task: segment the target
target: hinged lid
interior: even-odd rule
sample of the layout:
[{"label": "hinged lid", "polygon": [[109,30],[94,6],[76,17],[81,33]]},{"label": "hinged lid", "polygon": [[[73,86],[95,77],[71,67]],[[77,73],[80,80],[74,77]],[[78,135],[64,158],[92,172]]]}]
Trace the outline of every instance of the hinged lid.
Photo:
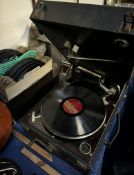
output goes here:
[{"label": "hinged lid", "polygon": [[32,21],[36,24],[40,31],[40,32],[45,34],[60,51],[63,55],[67,57],[68,55],[73,54],[73,56],[83,57],[90,58],[88,57],[108,59],[123,61],[132,61],[133,56],[132,53],[134,49],[134,31],[133,24],[134,18],[133,16],[134,12],[134,8],[127,8],[98,5],[84,4],[69,3],[61,2],[55,2],[39,0],[31,16]]}]

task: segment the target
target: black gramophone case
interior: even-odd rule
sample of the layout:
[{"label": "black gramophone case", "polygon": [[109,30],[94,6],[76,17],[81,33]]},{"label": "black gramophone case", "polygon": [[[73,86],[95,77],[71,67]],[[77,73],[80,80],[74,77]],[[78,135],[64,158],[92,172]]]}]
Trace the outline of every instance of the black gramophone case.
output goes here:
[{"label": "black gramophone case", "polygon": [[[31,16],[31,20],[35,23],[41,34],[45,34],[50,40],[65,57],[68,62],[76,66],[80,66],[92,72],[100,74],[106,78],[106,86],[108,85],[115,84],[120,86],[120,94],[118,99],[116,99],[116,103],[107,122],[100,139],[90,160],[87,164],[86,174],[91,174],[93,173],[98,175],[100,172],[105,150],[111,145],[117,136],[119,132],[121,120],[124,116],[124,112],[126,109],[126,105],[128,102],[131,95],[132,98],[133,92],[133,82],[134,84],[133,68],[134,58],[133,60],[134,40],[134,10],[130,8],[121,8],[109,6],[103,6],[84,4],[80,4],[60,2],[51,2],[47,1],[39,0],[36,5]],[[88,84],[87,77],[84,81],[83,74],[81,75],[77,74],[82,84]],[[62,153],[57,154],[64,159],[62,156]],[[61,151],[66,152],[66,149]],[[50,139],[52,144],[54,142]],[[29,128],[32,128],[27,124]],[[84,74],[85,78],[87,76]],[[81,164],[81,169],[83,166]],[[67,157],[67,161],[69,162]]]}]

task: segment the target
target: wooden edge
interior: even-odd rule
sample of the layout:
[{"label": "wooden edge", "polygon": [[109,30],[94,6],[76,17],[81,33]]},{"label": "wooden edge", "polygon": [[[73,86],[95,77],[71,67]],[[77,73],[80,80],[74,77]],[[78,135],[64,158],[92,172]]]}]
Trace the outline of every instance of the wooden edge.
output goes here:
[{"label": "wooden edge", "polygon": [[[35,143],[34,142],[31,146],[31,148],[45,158],[51,162],[52,162],[52,155],[48,154],[50,153],[48,152],[41,147]],[[13,132],[12,130],[14,136],[27,145],[32,142],[31,141],[31,140],[19,132],[14,129],[13,128]]]},{"label": "wooden edge", "polygon": [[26,148],[25,147],[21,149],[21,153],[30,160],[38,166],[44,171],[50,175],[62,175],[60,173],[53,168],[38,157],[35,155],[30,151]]}]

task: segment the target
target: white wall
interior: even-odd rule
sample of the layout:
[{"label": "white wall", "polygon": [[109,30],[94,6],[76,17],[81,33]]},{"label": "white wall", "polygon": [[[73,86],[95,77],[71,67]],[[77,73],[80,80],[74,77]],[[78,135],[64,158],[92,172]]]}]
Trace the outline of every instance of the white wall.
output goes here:
[{"label": "white wall", "polygon": [[[9,48],[13,48],[20,43],[26,46],[28,41],[27,41],[30,23],[29,17],[32,11],[32,7],[31,0],[12,0],[12,2],[11,4],[11,0],[0,0],[0,49]],[[104,4],[103,3],[104,0],[79,0],[80,3],[100,4]],[[77,0],[53,0],[51,1],[56,1],[73,2],[77,2]]]},{"label": "white wall", "polygon": [[11,0],[0,0],[0,49],[9,48],[14,48],[21,39],[21,41],[22,44],[27,44],[27,37],[28,31],[27,29],[30,24],[29,16],[30,16],[32,11],[32,7],[31,0],[12,0],[12,3]]}]

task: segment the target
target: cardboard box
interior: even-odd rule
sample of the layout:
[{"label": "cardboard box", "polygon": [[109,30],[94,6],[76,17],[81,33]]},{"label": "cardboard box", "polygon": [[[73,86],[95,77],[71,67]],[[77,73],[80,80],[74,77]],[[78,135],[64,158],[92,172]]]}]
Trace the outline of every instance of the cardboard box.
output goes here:
[{"label": "cardboard box", "polygon": [[30,74],[27,76],[23,76],[25,77],[11,86],[7,87],[5,90],[5,94],[7,98],[8,101],[12,100],[14,98],[27,89],[32,86],[36,83],[42,78],[52,71],[52,59],[48,61],[45,65],[34,71]]}]

